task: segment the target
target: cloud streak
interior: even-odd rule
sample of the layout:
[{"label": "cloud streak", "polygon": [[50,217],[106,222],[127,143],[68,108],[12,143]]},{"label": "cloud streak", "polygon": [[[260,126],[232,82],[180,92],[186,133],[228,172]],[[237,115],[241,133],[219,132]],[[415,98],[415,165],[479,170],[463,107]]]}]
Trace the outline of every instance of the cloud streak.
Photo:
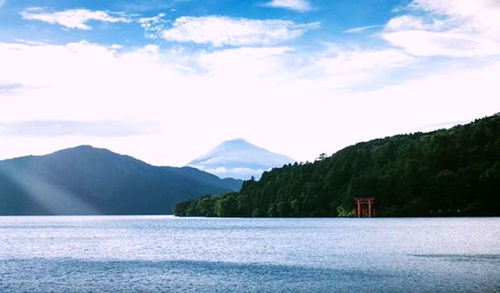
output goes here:
[{"label": "cloud streak", "polygon": [[343,31],[343,33],[353,34],[356,33],[360,33],[365,31],[370,30],[377,28],[382,27],[382,25],[371,25],[367,26],[357,27],[349,29]]},{"label": "cloud streak", "polygon": [[154,123],[125,123],[118,121],[83,121],[49,120],[36,120],[32,121],[28,121],[5,123],[0,123],[0,135],[11,136],[30,136],[39,137],[62,136],[86,136],[113,137],[132,136],[148,134],[158,132],[159,126]]},{"label": "cloud streak", "polygon": [[0,95],[11,95],[16,93],[23,89],[25,86],[19,83],[4,83],[0,82]]},{"label": "cloud streak", "polygon": [[113,23],[121,22],[128,23],[132,21],[130,19],[122,15],[116,15],[103,11],[93,11],[86,9],[73,9],[56,12],[48,12],[42,8],[34,7],[36,8],[29,8],[21,12],[21,16],[25,19],[39,21],[51,24],[57,24],[69,29],[91,30],[92,28],[87,22],[92,20],[97,21]]},{"label": "cloud streak", "polygon": [[245,168],[241,167],[233,168],[217,167],[219,168],[203,168],[203,166],[192,166],[204,171],[215,175],[221,178],[234,178],[246,180],[250,179],[252,176],[258,180],[261,176],[263,172],[268,170],[259,169]]},{"label": "cloud streak", "polygon": [[300,36],[309,30],[319,28],[321,23],[317,22],[302,24],[298,24],[292,21],[272,19],[264,20],[258,20],[242,18],[234,18],[222,16],[214,16],[192,17],[185,16],[176,19],[171,28],[167,29],[162,32],[162,36],[166,41],[187,42],[191,42],[201,44],[209,44],[218,47],[226,45],[234,46],[257,45],[270,45],[294,39]]}]

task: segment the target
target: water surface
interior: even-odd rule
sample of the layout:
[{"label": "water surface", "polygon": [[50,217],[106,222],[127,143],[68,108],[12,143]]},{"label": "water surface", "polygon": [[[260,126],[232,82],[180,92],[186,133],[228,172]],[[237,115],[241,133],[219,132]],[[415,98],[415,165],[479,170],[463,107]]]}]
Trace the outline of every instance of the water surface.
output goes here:
[{"label": "water surface", "polygon": [[241,291],[260,292],[272,291],[317,292],[346,291],[424,292],[477,291],[500,291],[500,218],[460,218],[296,219],[178,218],[167,216],[36,216],[32,217],[0,217],[0,292],[48,292],[100,292],[186,291],[209,292]]}]

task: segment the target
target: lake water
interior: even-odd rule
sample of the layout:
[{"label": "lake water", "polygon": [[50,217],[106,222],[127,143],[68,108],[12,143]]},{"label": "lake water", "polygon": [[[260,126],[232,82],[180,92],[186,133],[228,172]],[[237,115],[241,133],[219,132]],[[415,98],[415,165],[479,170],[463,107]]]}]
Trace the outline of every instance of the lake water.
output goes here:
[{"label": "lake water", "polygon": [[37,216],[33,217],[0,217],[0,292],[161,292],[215,292],[237,291],[252,292],[299,292],[366,291],[403,292],[500,291],[500,218],[456,218],[296,219],[178,218],[167,216]]}]

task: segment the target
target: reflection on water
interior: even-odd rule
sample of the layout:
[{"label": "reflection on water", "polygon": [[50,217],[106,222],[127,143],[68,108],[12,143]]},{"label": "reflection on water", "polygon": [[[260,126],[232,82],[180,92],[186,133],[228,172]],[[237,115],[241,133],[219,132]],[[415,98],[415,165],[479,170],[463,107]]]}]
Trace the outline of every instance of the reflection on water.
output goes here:
[{"label": "reflection on water", "polygon": [[119,216],[77,216],[73,217],[0,217],[0,292],[90,291],[223,291],[290,291],[309,292],[342,291],[388,291],[392,292],[411,291],[500,291],[500,218],[398,219],[225,219]]},{"label": "reflection on water", "polygon": [[466,254],[424,254],[420,255],[412,255],[416,257],[433,258],[442,259],[452,261],[469,261],[474,262],[479,261],[494,262],[498,263],[499,266],[500,264],[500,254],[472,254],[474,255]]}]

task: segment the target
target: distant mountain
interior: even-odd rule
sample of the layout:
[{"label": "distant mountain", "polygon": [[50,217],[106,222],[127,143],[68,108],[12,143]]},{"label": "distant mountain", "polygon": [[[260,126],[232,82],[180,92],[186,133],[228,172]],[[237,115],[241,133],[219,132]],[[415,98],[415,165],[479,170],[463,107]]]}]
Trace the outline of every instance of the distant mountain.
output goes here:
[{"label": "distant mountain", "polygon": [[218,193],[239,190],[242,181],[233,179],[221,179],[211,174],[189,167],[178,168],[153,166],[129,156],[117,154],[105,149],[100,149],[89,146],[79,146],[43,156],[30,156],[0,161],[0,215],[37,214],[164,214],[171,213],[176,202],[196,197],[205,194]]},{"label": "distant mountain", "polygon": [[235,139],[226,141],[212,149],[206,154],[191,161],[188,165],[216,175],[222,178],[231,177],[241,179],[249,179],[253,176],[258,179],[263,172],[275,167],[280,167],[286,164],[296,162],[292,158],[276,153],[271,152],[267,150],[254,145],[242,139]]}]

